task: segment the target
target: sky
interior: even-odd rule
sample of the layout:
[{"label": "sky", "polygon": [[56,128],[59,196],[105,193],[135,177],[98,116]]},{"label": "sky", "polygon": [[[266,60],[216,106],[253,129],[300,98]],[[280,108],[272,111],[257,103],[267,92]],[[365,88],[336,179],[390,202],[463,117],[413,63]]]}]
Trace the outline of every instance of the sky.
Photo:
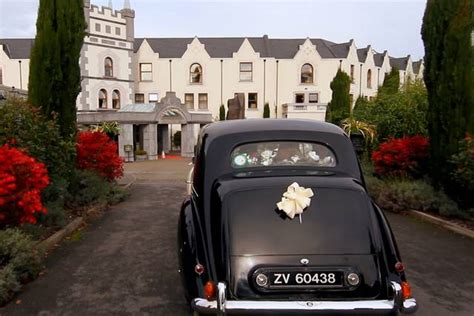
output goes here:
[{"label": "sky", "polygon": [[[353,38],[357,47],[361,48],[371,44],[372,48],[380,52],[387,50],[391,56],[400,57],[410,54],[413,60],[422,59],[424,52],[420,32],[426,0],[212,0],[129,0],[135,12],[135,37],[142,37],[258,37],[266,34],[271,38],[321,38],[338,43],[346,42]],[[0,0],[0,38],[34,37],[37,11],[39,0]],[[121,9],[124,5],[124,0],[112,0],[114,9]],[[109,0],[90,0],[93,5],[108,5]]]}]

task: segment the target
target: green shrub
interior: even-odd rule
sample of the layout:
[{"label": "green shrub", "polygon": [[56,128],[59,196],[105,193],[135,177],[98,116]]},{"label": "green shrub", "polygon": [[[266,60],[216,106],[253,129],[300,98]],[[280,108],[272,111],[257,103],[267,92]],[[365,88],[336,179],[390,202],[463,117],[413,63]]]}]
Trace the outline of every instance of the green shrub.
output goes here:
[{"label": "green shrub", "polygon": [[378,142],[382,142],[392,137],[397,138],[408,136],[420,135],[427,136],[427,120],[426,116],[428,107],[427,95],[426,90],[422,82],[417,81],[412,83],[407,83],[405,87],[399,91],[392,94],[381,94],[373,101],[360,102],[355,108],[353,112],[355,119],[366,122],[376,126]]},{"label": "green shrub", "polygon": [[128,194],[128,192],[122,188],[115,184],[110,184],[110,189],[107,196],[107,200],[109,204],[114,205],[119,203],[123,201],[127,198]]},{"label": "green shrub", "polygon": [[71,208],[79,208],[89,206],[98,203],[107,201],[107,197],[110,191],[111,184],[103,178],[99,176],[96,172],[88,170],[76,170],[69,186],[69,192],[71,192],[71,196],[66,205]]},{"label": "green shrub", "polygon": [[457,154],[453,155],[451,161],[454,167],[452,174],[453,181],[457,187],[452,194],[460,204],[467,208],[474,207],[474,156],[474,137],[468,134],[463,140],[459,142],[459,149]]},{"label": "green shrub", "polygon": [[219,108],[219,120],[222,121],[226,120],[226,112],[225,108],[223,104],[221,104]]},{"label": "green shrub", "polygon": [[0,268],[0,306],[4,305],[13,297],[14,293],[20,290],[21,286],[17,279],[15,272],[11,266]]},{"label": "green shrub", "polygon": [[263,118],[270,118],[270,109],[268,101],[266,104],[265,102],[263,114]]},{"label": "green shrub", "polygon": [[7,229],[0,231],[0,305],[4,304],[10,299],[12,295],[20,289],[20,284],[28,280],[35,278],[41,269],[41,257],[35,247],[35,243],[28,237],[18,229]]},{"label": "green shrub", "polygon": [[74,165],[75,146],[73,142],[64,141],[61,137],[59,129],[56,122],[45,118],[38,109],[19,99],[11,99],[0,106],[0,146],[9,142],[12,146],[22,148],[30,155],[46,165],[50,177],[57,176],[68,178],[73,169]]}]

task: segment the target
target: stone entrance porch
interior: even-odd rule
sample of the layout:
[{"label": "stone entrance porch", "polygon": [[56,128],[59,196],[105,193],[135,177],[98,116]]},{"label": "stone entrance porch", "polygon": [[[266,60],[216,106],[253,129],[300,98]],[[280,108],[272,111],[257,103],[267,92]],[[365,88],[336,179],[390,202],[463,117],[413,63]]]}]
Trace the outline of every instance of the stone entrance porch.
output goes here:
[{"label": "stone entrance porch", "polygon": [[212,122],[212,116],[210,112],[196,111],[188,111],[187,107],[176,96],[174,92],[167,92],[166,96],[158,103],[148,104],[135,104],[127,105],[117,111],[78,112],[78,123],[86,125],[95,125],[105,122],[117,122],[120,128],[120,132],[118,141],[119,151],[119,155],[126,161],[134,161],[134,151],[137,149],[142,149],[146,151],[149,160],[156,160],[159,155],[163,152],[168,153],[171,149],[171,140],[170,125],[177,124],[181,126],[181,156],[186,157],[192,157],[194,153],[194,148],[200,128],[206,124]]}]

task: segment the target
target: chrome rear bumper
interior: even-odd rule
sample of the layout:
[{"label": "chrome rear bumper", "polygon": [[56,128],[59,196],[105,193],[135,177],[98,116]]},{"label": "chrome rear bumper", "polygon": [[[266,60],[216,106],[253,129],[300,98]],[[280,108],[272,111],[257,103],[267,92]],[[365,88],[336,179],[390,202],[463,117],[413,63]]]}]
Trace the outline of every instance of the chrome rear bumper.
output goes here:
[{"label": "chrome rear bumper", "polygon": [[226,300],[225,294],[226,292],[226,287],[224,283],[218,283],[218,292],[216,300],[210,301],[205,299],[197,298],[192,301],[192,309],[200,313],[207,314],[222,315],[236,313],[253,313],[257,314],[269,311],[292,312],[296,314],[300,313],[323,312],[345,312],[350,313],[351,311],[361,313],[391,312],[398,311],[402,313],[411,313],[415,312],[417,308],[417,304],[414,298],[403,300],[401,290],[401,286],[395,282],[391,282],[394,294],[393,300],[370,300],[348,301],[259,301],[237,300]]}]

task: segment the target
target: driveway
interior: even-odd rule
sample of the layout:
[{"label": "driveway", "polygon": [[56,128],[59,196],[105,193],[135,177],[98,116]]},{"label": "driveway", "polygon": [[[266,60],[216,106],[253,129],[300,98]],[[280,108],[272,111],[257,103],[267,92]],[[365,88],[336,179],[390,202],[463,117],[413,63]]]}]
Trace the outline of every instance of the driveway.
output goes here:
[{"label": "driveway", "polygon": [[[158,161],[127,164],[125,169],[130,178],[137,178],[128,200],[109,209],[103,218],[95,222],[74,237],[74,241],[66,241],[46,260],[46,274],[25,287],[23,293],[18,296],[19,304],[12,303],[0,311],[0,315],[174,315],[189,315],[189,311],[182,298],[182,290],[177,270],[176,243],[178,211],[186,189],[184,181],[189,170],[188,159]],[[397,239],[413,288],[414,293],[421,305],[418,315],[474,315],[474,241],[412,218],[394,214],[387,214]]]}]

